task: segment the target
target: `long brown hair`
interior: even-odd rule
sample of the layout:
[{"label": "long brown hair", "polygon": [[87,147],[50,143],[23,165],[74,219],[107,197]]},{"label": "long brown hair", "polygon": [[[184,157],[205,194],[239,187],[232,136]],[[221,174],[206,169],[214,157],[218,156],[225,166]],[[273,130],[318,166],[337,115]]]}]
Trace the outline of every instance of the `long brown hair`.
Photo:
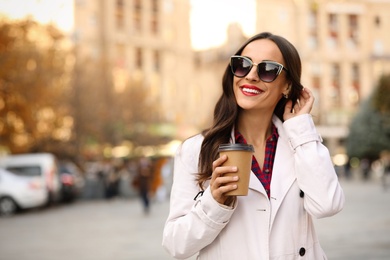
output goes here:
[{"label": "long brown hair", "polygon": [[[212,166],[213,161],[218,158],[218,148],[220,144],[229,142],[231,132],[236,122],[240,108],[237,104],[233,89],[233,75],[229,63],[225,70],[222,81],[223,92],[215,106],[214,113],[213,123],[211,127],[203,131],[204,139],[202,143],[199,162],[199,172],[197,176],[198,185],[204,190],[203,184],[211,177],[213,171]],[[286,68],[288,69],[287,78],[291,87],[288,99],[282,97],[275,108],[274,113],[277,116],[283,121],[284,108],[287,101],[291,99],[295,105],[295,103],[299,96],[300,92],[303,88],[300,82],[301,74],[301,61],[298,53],[295,47],[283,37],[268,32],[264,32],[254,36],[246,41],[238,50],[234,55],[240,55],[245,47],[250,43],[256,40],[263,39],[267,39],[271,40],[277,45],[281,52],[284,59]]]}]

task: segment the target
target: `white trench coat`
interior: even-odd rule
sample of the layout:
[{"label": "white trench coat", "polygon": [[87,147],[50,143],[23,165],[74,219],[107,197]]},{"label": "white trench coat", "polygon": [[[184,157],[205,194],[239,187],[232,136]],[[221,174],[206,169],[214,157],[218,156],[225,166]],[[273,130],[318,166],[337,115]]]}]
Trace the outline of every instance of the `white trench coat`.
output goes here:
[{"label": "white trench coat", "polygon": [[194,198],[200,190],[195,180],[198,169],[199,154],[203,136],[198,135],[188,139],[180,146],[175,156],[174,171],[174,180],[171,193],[170,212],[165,225],[163,235],[163,247],[175,258],[184,259],[198,253],[198,259],[223,260],[251,260],[258,259],[263,260],[270,259],[274,260],[305,259],[312,260],[327,259],[319,243],[313,224],[312,218],[320,218],[332,216],[341,210],[344,204],[344,195],[336,174],[327,148],[321,144],[321,138],[315,128],[311,115],[299,115],[282,123],[275,115],[273,121],[278,130],[279,136],[275,157],[271,185],[271,195],[269,200],[262,184],[253,173],[251,174],[249,195],[237,197],[236,203],[233,208],[227,207],[216,202],[211,195],[210,188],[206,188],[202,196],[194,200]]}]

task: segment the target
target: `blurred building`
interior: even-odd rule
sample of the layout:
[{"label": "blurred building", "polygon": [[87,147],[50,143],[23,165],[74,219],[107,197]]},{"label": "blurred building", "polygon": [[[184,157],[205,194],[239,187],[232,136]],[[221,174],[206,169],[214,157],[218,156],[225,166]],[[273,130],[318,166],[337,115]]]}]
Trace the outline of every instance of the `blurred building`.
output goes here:
[{"label": "blurred building", "polygon": [[77,50],[76,54],[78,60],[88,60],[104,66],[103,72],[107,73],[106,78],[113,81],[112,87],[119,92],[128,87],[142,88],[149,93],[149,101],[160,107],[159,119],[177,124],[180,129],[186,126],[196,125],[204,120],[202,111],[200,91],[194,84],[194,70],[193,53],[191,45],[189,15],[190,11],[190,2],[179,0],[117,0],[113,1],[99,0],[94,1],[80,0],[75,0],[74,14],[75,18],[75,34],[74,39]]},{"label": "blurred building", "polygon": [[[302,59],[303,66],[302,83],[314,92],[316,100],[312,113],[317,126],[325,142],[332,154],[343,152],[343,143],[348,133],[348,126],[361,101],[367,97],[376,85],[380,76],[390,72],[390,1],[386,0],[286,0],[255,0],[257,4],[257,32],[268,31],[285,37],[297,47]],[[199,71],[210,67],[214,67],[219,78],[215,79],[214,83],[219,83],[229,58],[238,47],[243,43],[245,38],[237,25],[231,25],[228,31],[228,40],[225,46],[218,48],[197,53]]]},{"label": "blurred building", "polygon": [[[149,93],[151,102],[156,102],[161,108],[160,119],[177,125],[179,130],[179,138],[185,138],[194,133],[191,128],[201,129],[208,126],[212,118],[213,109],[221,91],[222,76],[231,55],[247,39],[238,25],[233,24],[229,27],[226,45],[207,50],[194,52],[191,47],[189,16],[191,7],[189,0],[133,0],[97,1],[75,0],[75,41],[78,59],[89,59],[103,62],[108,77],[112,77],[114,82],[113,86],[118,92],[127,87],[142,87]],[[312,114],[323,137],[332,154],[342,152],[343,143],[348,133],[348,125],[360,102],[370,94],[382,74],[390,73],[390,0],[255,0],[257,5],[257,32],[267,31],[284,36],[296,46],[301,56],[303,64],[302,83],[314,91],[316,99]]]}]

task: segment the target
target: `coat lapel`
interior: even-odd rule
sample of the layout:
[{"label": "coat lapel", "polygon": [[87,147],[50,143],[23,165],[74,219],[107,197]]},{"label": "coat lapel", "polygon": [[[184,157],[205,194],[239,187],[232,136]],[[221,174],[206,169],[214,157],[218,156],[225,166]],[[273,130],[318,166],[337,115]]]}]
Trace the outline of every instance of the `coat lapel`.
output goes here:
[{"label": "coat lapel", "polygon": [[260,181],[252,171],[251,172],[249,184],[249,189],[251,189],[257,191],[261,193],[265,196],[267,197],[266,191],[265,191],[264,187]]},{"label": "coat lapel", "polygon": [[272,207],[271,220],[271,227],[278,211],[283,201],[285,196],[290,188],[293,184],[296,178],[295,176],[294,163],[294,156],[293,152],[290,147],[286,136],[283,130],[282,124],[279,120],[273,121],[278,128],[279,139],[278,141],[273,169],[271,185],[271,197],[270,199]]}]

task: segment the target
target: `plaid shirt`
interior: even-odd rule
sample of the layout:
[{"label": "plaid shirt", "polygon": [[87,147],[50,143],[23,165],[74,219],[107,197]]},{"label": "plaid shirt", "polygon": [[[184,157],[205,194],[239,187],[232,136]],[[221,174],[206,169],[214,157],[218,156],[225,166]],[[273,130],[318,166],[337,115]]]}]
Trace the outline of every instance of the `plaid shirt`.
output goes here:
[{"label": "plaid shirt", "polygon": [[[269,199],[270,195],[270,187],[275,154],[277,142],[279,136],[276,127],[272,124],[272,133],[270,137],[266,140],[266,144],[264,162],[262,169],[260,167],[254,155],[253,154],[252,161],[252,170],[256,176],[260,181],[263,185],[268,196]],[[240,132],[236,128],[235,133],[235,139],[236,143],[242,143],[246,144],[247,143],[245,139]]]}]

